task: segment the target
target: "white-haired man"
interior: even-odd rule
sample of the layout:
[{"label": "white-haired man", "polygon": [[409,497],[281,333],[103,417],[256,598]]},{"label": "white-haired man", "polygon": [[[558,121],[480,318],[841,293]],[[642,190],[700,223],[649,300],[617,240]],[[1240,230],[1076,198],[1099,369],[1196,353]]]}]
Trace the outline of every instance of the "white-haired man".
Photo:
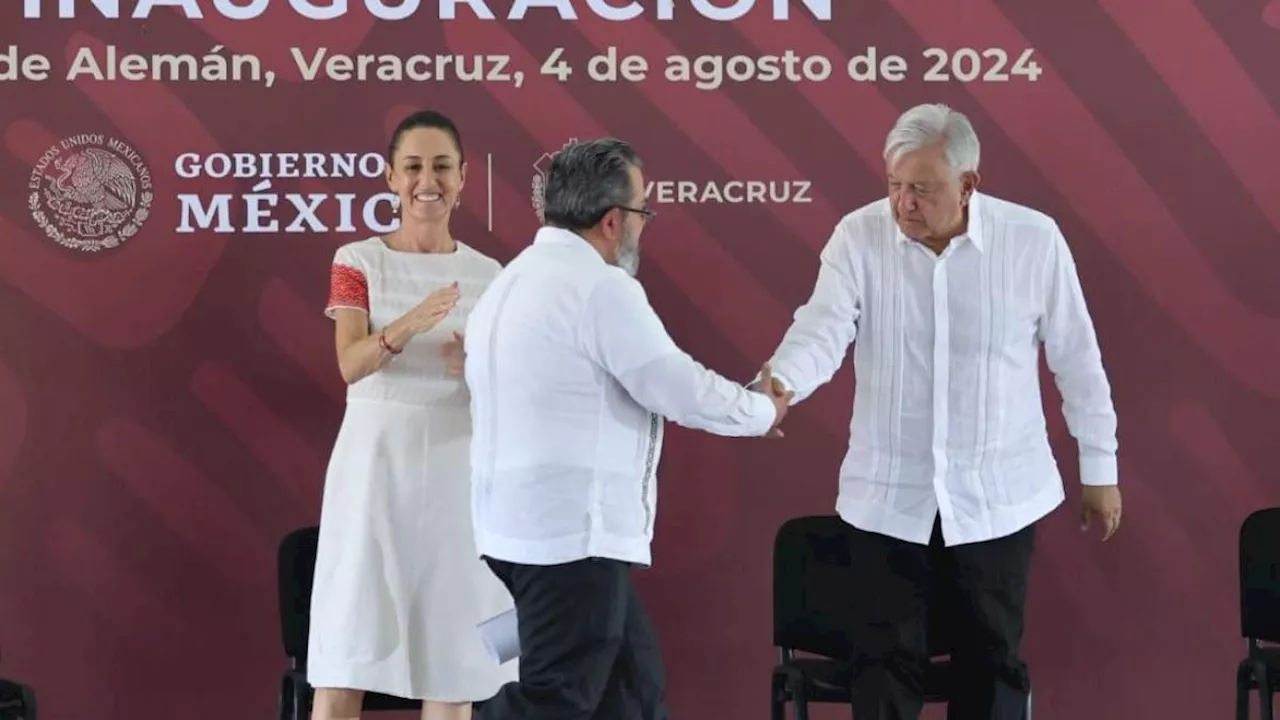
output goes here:
[{"label": "white-haired man", "polygon": [[1031,684],[1019,652],[1034,524],[1064,501],[1064,486],[1049,444],[1040,393],[1038,358],[1041,346],[1062,395],[1067,426],[1078,443],[1082,488],[1082,527],[1099,520],[1108,539],[1119,525],[1121,504],[1117,481],[1116,419],[1108,381],[1070,250],[1055,221],[1041,212],[977,192],[980,143],[966,116],[940,104],[912,107],[899,118],[884,144],[889,196],[845,215],[823,250],[816,286],[772,358],[774,390],[794,392],[793,403],[802,401],[834,376],[852,342],[857,385],[848,449],[841,468],[837,512],[853,528],[852,561],[860,590],[852,600],[857,622],[852,682],[857,720],[917,719],[922,709],[921,680],[929,659],[928,617],[945,617],[953,640],[951,654],[956,680],[948,711],[950,720],[1016,720],[1024,716]]}]

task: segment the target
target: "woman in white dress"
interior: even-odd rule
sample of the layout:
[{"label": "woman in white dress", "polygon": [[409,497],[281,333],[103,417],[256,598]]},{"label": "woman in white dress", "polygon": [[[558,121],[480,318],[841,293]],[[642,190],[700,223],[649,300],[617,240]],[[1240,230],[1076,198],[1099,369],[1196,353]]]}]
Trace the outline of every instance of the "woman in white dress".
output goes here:
[{"label": "woman in white dress", "polygon": [[365,691],[424,700],[423,719],[463,720],[471,715],[471,703],[491,697],[503,683],[516,680],[518,663],[500,666],[487,655],[475,625],[512,607],[511,596],[476,554],[471,527],[469,447],[471,428],[468,391],[460,374],[461,334],[468,312],[500,267],[497,262],[452,238],[449,221],[465,182],[466,164],[460,136],[454,124],[438,113],[422,112],[408,116],[394,132],[388,156],[387,184],[398,195],[401,226],[391,234],[347,244],[337,250],[331,270],[331,291],[325,314],[335,320],[338,366],[348,386],[346,411],[329,464],[325,483],[309,637],[308,681],[316,689],[313,716],[317,720],[359,719]]}]

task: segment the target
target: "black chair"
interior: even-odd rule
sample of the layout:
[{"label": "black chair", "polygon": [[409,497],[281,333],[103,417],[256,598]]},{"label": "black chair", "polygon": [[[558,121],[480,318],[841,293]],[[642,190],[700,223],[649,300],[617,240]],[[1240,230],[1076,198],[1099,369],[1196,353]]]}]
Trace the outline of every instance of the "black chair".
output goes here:
[{"label": "black chair", "polygon": [[[794,703],[796,720],[807,720],[809,702],[850,704],[851,658],[854,649],[850,630],[854,622],[850,600],[857,591],[851,574],[850,527],[837,516],[808,516],[786,521],[775,536],[773,579],[774,606],[773,621],[773,643],[781,652],[781,662],[773,669],[771,687],[771,720],[784,720],[788,703]],[[934,658],[924,679],[925,703],[945,703],[951,695],[950,661],[944,657],[949,651],[948,623],[935,603],[929,620],[930,650]],[[1031,699],[1024,718],[1031,719]]]},{"label": "black chair", "polygon": [[10,680],[0,679],[0,720],[37,720],[37,710],[35,693],[30,687]]},{"label": "black chair", "polygon": [[1236,713],[1237,720],[1247,720],[1251,693],[1256,690],[1259,696],[1259,717],[1268,720],[1273,718],[1273,694],[1280,693],[1280,648],[1273,643],[1280,643],[1280,507],[1258,510],[1249,515],[1241,526],[1239,538],[1239,585],[1241,633],[1247,643],[1247,654],[1238,666]]},{"label": "black chair", "polygon": [[[286,536],[279,547],[278,558],[278,582],[280,623],[284,648],[291,665],[283,675],[279,703],[281,720],[307,720],[312,706],[313,690],[307,682],[307,660],[310,608],[319,535],[319,527],[300,528]],[[375,693],[365,693],[363,708],[370,711],[399,710],[415,710],[421,708],[421,701],[394,697]]]}]

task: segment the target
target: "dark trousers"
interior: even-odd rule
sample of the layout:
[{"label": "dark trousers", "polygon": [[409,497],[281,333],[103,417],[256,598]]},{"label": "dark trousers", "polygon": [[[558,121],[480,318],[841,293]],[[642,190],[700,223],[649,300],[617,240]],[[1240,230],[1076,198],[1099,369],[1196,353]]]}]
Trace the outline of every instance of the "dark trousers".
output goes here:
[{"label": "dark trousers", "polygon": [[477,720],[668,720],[665,698],[665,672],[655,632],[646,615],[632,581],[630,563],[595,558],[554,566],[521,565],[485,558],[492,570],[511,592],[516,605],[521,653],[518,682],[506,684],[476,712]]},{"label": "dark trousers", "polygon": [[858,588],[853,608],[858,622],[853,638],[856,651],[852,679],[854,717],[858,720],[917,720],[923,707],[922,683],[931,655],[950,654],[954,681],[948,707],[948,720],[1023,720],[1030,689],[1028,669],[1019,656],[1029,567],[1034,545],[1033,525],[1012,535],[990,541],[949,547],[944,546],[937,520],[928,546],[904,542],[887,536],[854,529],[851,553]]}]

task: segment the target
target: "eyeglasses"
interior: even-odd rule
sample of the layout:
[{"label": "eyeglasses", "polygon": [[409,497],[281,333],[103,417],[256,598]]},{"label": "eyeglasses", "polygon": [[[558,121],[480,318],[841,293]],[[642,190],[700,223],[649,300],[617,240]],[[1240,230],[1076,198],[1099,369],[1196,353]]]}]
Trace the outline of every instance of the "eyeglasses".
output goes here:
[{"label": "eyeglasses", "polygon": [[646,223],[653,220],[656,216],[657,212],[646,208],[639,209],[621,205],[614,205],[618,209],[627,212],[637,213],[642,215]]}]

